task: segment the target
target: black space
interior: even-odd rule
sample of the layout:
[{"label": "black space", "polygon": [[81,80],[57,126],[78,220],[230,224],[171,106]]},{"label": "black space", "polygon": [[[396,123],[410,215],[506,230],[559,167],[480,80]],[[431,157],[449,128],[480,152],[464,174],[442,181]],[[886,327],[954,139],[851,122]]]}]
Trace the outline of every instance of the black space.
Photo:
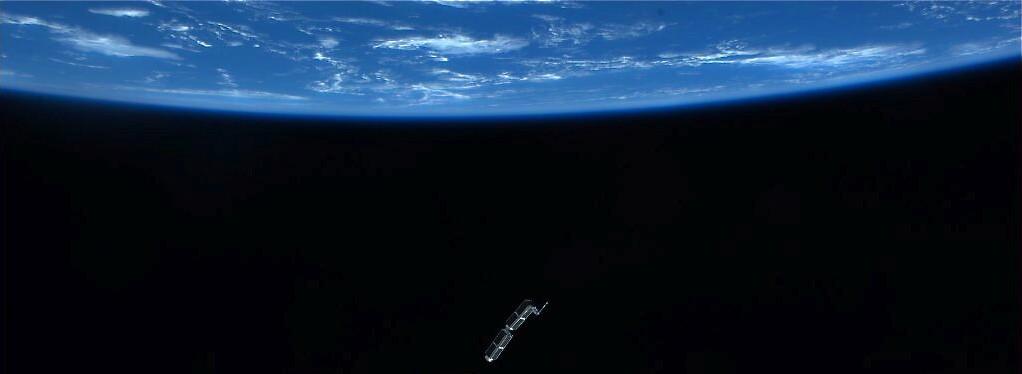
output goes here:
[{"label": "black space", "polygon": [[[1016,373],[1019,361],[1019,137],[1022,64],[1011,61],[847,91],[656,113],[542,119],[414,124],[297,119],[125,106],[7,92],[2,95],[6,368],[10,373],[264,373],[508,373],[512,372],[705,373],[745,372],[788,373]],[[523,298],[550,299],[548,312],[528,322],[497,363],[484,363],[483,349]]]}]

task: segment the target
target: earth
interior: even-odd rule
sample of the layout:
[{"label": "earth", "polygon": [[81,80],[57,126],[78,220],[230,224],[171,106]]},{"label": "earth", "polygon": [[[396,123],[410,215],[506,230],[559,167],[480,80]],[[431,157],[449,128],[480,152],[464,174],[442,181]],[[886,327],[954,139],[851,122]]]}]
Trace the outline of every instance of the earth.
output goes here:
[{"label": "earth", "polygon": [[543,114],[652,108],[761,97],[782,93],[804,93],[900,78],[952,67],[960,67],[1020,56],[1020,1],[956,2],[573,2],[564,1],[286,2],[239,1],[217,2],[88,2],[5,2],[0,10],[0,89],[145,104],[266,113],[344,116],[401,116]]}]

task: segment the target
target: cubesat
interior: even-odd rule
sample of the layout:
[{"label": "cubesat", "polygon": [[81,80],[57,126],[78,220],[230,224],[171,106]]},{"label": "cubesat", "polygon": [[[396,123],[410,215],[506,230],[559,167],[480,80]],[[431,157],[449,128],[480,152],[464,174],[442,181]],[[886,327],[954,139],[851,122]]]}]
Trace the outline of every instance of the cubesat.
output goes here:
[{"label": "cubesat", "polygon": [[513,336],[513,333],[522,326],[526,319],[532,315],[540,315],[549,302],[544,302],[539,308],[532,300],[526,299],[518,305],[518,306],[507,320],[504,326],[486,349],[484,357],[487,362],[492,362],[497,359],[506,348]]}]

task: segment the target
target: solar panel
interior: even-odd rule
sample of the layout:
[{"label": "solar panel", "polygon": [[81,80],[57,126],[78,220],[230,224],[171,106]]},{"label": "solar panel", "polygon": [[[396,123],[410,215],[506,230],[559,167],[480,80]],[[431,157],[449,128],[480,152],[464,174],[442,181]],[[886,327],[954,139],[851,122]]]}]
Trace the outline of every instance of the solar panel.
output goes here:
[{"label": "solar panel", "polygon": [[547,307],[547,302],[538,308],[531,300],[527,299],[520,303],[513,313],[509,317],[506,321],[504,326],[486,349],[484,357],[489,363],[496,360],[506,348],[513,336],[513,332],[522,326],[527,318],[532,315],[538,315]]}]

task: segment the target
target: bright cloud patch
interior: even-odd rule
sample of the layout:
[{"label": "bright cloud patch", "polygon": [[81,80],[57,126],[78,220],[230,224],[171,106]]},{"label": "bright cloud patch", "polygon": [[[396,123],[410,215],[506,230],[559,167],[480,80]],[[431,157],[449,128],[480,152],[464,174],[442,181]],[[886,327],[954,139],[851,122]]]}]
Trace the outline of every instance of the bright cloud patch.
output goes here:
[{"label": "bright cloud patch", "polygon": [[85,32],[73,33],[57,38],[56,40],[69,44],[82,51],[93,52],[116,57],[149,57],[167,59],[180,59],[180,57],[174,53],[159,49],[134,45],[129,41],[122,37],[110,35],[102,35]]},{"label": "bright cloud patch", "polygon": [[97,14],[112,16],[117,17],[127,17],[136,18],[145,17],[150,14],[148,10],[141,9],[127,8],[102,8],[100,9],[89,9],[89,12]]},{"label": "bright cloud patch", "polygon": [[339,43],[335,38],[329,37],[324,37],[319,39],[319,42],[321,46],[325,48],[330,49],[337,47]]},{"label": "bright cloud patch", "polygon": [[520,49],[528,45],[528,42],[522,39],[498,35],[491,39],[476,39],[463,35],[442,35],[433,38],[415,37],[381,41],[375,44],[373,48],[382,48],[404,50],[426,49],[437,53],[455,55],[490,54],[503,53]]},{"label": "bright cloud patch", "polygon": [[864,46],[852,48],[805,52],[806,53],[786,53],[747,58],[739,61],[745,64],[762,64],[775,65],[792,68],[839,67],[862,64],[873,64],[893,61],[905,56],[924,54],[926,49],[892,45],[879,45],[877,46]]}]

